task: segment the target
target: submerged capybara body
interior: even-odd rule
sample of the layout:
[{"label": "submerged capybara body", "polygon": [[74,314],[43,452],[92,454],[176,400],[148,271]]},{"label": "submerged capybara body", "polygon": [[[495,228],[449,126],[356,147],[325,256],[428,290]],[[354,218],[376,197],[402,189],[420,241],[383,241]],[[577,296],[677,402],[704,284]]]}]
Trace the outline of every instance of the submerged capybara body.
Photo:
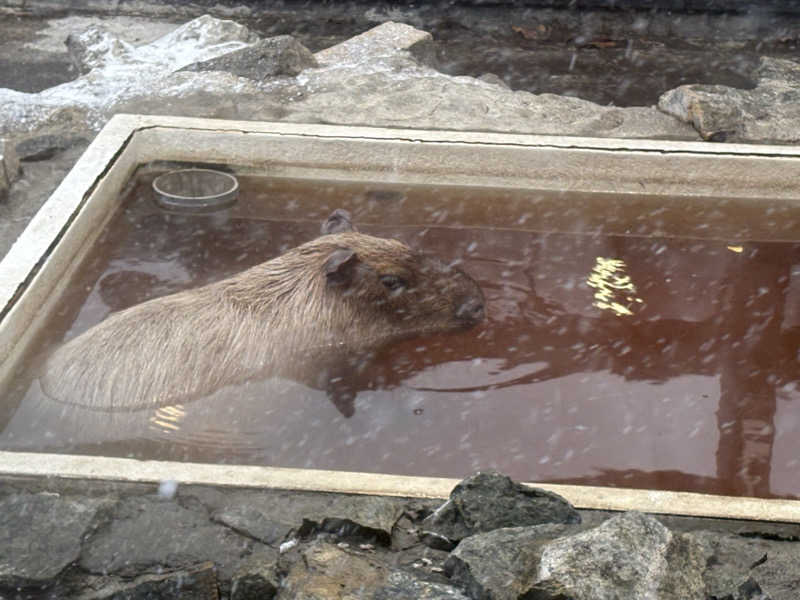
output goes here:
[{"label": "submerged capybara body", "polygon": [[340,351],[369,352],[396,338],[469,327],[484,319],[484,300],[480,288],[468,275],[413,250],[399,241],[374,237],[350,230],[323,236],[225,280],[209,285],[145,302],[114,314],[57,350],[48,360],[40,384],[47,395],[57,400],[101,410],[130,410],[185,401],[206,395],[226,385],[257,377],[312,378],[323,360]]}]

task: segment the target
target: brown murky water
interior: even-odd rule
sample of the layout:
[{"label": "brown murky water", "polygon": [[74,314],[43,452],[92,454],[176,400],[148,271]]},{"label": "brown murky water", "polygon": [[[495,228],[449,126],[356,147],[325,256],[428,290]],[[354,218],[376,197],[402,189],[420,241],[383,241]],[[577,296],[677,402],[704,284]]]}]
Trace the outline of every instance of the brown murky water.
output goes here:
[{"label": "brown murky water", "polygon": [[320,223],[334,207],[348,208],[363,232],[400,239],[462,265],[483,286],[488,302],[488,322],[470,332],[413,339],[387,348],[366,371],[346,383],[358,395],[350,404],[294,381],[253,381],[186,404],[135,413],[100,413],[55,403],[39,393],[34,356],[0,412],[0,448],[123,456],[460,477],[480,468],[495,467],[518,479],[765,496],[800,496],[800,211],[789,203],[600,196],[509,190],[408,187],[243,178],[240,203],[227,215],[186,217],[164,214],[152,203],[148,177],[130,190],[123,209],[96,245],[39,344],[38,355],[91,327],[112,312],[145,300],[220,279],[316,236]]}]

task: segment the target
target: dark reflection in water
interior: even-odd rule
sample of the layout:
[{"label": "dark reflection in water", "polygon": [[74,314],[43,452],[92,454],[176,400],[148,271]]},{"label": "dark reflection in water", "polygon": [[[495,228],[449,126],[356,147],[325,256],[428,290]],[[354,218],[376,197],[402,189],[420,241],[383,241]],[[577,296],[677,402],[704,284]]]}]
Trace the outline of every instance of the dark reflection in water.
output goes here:
[{"label": "dark reflection in water", "polygon": [[223,278],[316,236],[320,221],[336,206],[350,209],[363,232],[399,238],[460,265],[481,283],[488,301],[489,322],[469,332],[412,339],[385,348],[363,370],[340,374],[342,394],[323,392],[304,383],[281,380],[254,381],[220,390],[194,402],[132,413],[103,413],[55,403],[39,393],[34,356],[0,415],[3,448],[460,477],[478,468],[496,467],[519,479],[767,496],[800,496],[800,241],[800,218],[792,205],[693,201],[669,202],[655,198],[621,199],[515,191],[325,184],[312,188],[296,182],[244,180],[242,202],[228,216],[181,218],[161,213],[151,205],[145,181],[132,191],[127,205],[92,252],[39,343],[37,355],[94,325],[110,312],[156,297]]}]

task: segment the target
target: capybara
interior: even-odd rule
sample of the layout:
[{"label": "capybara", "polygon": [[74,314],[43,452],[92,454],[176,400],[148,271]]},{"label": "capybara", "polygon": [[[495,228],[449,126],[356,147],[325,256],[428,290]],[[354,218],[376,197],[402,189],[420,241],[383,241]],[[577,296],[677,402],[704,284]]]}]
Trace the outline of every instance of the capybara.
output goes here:
[{"label": "capybara", "polygon": [[398,338],[472,327],[484,318],[484,297],[477,283],[463,272],[412,249],[397,240],[379,238],[354,231],[346,211],[335,211],[321,229],[327,234],[219,282],[144,302],[116,313],[59,348],[47,361],[41,379],[42,390],[52,399],[100,410],[132,410],[187,401],[207,395],[224,386],[251,379],[277,376],[303,380],[314,379],[327,359],[341,352],[369,353]]}]

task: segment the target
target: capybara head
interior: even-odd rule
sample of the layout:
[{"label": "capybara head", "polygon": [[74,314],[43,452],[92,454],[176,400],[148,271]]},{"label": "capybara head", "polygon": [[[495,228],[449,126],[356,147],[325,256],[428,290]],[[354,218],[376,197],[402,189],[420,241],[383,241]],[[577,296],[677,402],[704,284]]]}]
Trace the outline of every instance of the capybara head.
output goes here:
[{"label": "capybara head", "polygon": [[472,327],[484,319],[485,301],[478,284],[458,268],[447,266],[437,259],[415,251],[399,241],[374,237],[356,233],[339,233],[322,238],[311,245],[319,245],[326,255],[322,266],[328,295],[335,295],[343,302],[357,306],[360,319],[372,321],[379,328],[384,325],[390,328],[386,334],[415,334]]},{"label": "capybara head", "polygon": [[[400,241],[376,237],[351,231],[324,235],[218,285],[224,286],[223,295],[253,315],[263,314],[264,324],[276,330],[288,326],[296,332],[303,330],[306,334],[303,341],[292,335],[298,345],[313,346],[334,343],[352,348],[371,346],[399,337],[405,337],[424,333],[468,328],[483,320],[485,301],[478,284],[458,268],[447,266],[437,259],[413,250]],[[286,315],[291,315],[290,323],[286,322]]]}]

